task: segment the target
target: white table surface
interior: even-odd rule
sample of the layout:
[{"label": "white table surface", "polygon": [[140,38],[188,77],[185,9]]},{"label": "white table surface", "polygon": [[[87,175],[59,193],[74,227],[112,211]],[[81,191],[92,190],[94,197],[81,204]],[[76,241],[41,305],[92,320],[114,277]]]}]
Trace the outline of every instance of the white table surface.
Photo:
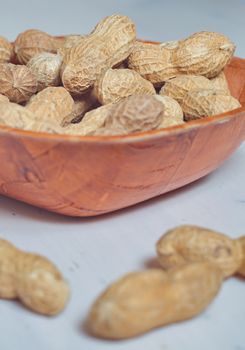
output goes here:
[{"label": "white table surface", "polygon": [[[110,342],[94,339],[87,335],[82,325],[91,304],[98,294],[111,282],[129,271],[148,268],[154,265],[154,244],[164,231],[174,226],[190,223],[212,228],[236,237],[245,233],[245,142],[225,164],[210,175],[188,186],[131,208],[96,218],[85,219],[62,217],[0,196],[0,236],[8,239],[21,248],[42,254],[50,258],[61,270],[69,282],[72,292],[72,296],[67,308],[60,316],[48,318],[30,312],[17,302],[9,301],[0,301],[0,350],[54,349],[65,350],[137,350],[141,349],[162,350],[220,350],[245,350],[245,282],[236,278],[232,278],[225,282],[217,298],[202,315],[192,320],[153,331],[144,336],[121,342]],[[236,0],[188,1],[174,0],[168,1],[152,0],[97,1],[61,0],[23,1],[14,0],[1,2],[0,23],[0,33],[12,39],[20,32],[28,28],[39,28],[54,34],[88,32],[101,17],[117,12],[129,15],[136,21],[139,37],[165,41],[184,37],[193,32],[201,30],[219,31],[228,35],[237,45],[237,55],[245,58],[245,2]]]}]

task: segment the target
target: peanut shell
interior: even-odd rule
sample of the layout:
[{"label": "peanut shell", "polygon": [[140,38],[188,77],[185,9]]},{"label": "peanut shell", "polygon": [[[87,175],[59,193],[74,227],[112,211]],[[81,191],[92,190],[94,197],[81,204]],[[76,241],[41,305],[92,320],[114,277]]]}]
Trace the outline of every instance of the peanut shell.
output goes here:
[{"label": "peanut shell", "polygon": [[165,84],[161,89],[159,93],[162,96],[167,96],[171,97],[177,101],[181,104],[187,92],[192,91],[196,89],[210,89],[214,88],[210,80],[203,76],[191,75],[181,75],[169,80],[165,83]]},{"label": "peanut shell", "polygon": [[19,63],[23,64],[27,64],[28,61],[37,54],[42,52],[46,52],[57,53],[57,49],[63,44],[63,38],[62,40],[58,38],[53,37],[46,33],[42,31],[34,29],[30,29],[25,31],[18,35],[15,41],[14,46],[14,50],[17,56]]},{"label": "peanut shell", "polygon": [[212,78],[218,75],[229,62],[233,55],[235,50],[235,45],[225,35],[214,32],[205,31],[201,32],[195,33],[186,39],[181,41],[173,55],[173,64],[183,73],[187,74],[202,75],[208,78]]},{"label": "peanut shell", "polygon": [[182,108],[185,116],[185,120],[199,119],[207,116],[211,116],[219,114],[233,110],[241,107],[239,101],[225,92],[211,89],[200,89],[194,90],[186,94],[182,102]]},{"label": "peanut shell", "polygon": [[210,80],[211,84],[212,84],[212,88],[217,90],[221,90],[225,92],[229,95],[230,95],[230,91],[226,77],[223,71],[221,71],[218,75]]},{"label": "peanut shell", "polygon": [[61,125],[63,121],[67,116],[71,114],[73,108],[74,102],[72,98],[65,88],[61,87],[47,87],[36,95],[32,97],[26,107],[28,111],[33,112],[33,115],[38,119],[45,121],[51,121],[57,125]]},{"label": "peanut shell", "polygon": [[234,274],[238,269],[242,260],[242,250],[237,240],[234,240],[218,232],[195,226],[181,226],[168,231],[161,237],[156,246],[159,262],[164,269],[170,269],[182,266],[186,264],[198,262],[209,262],[214,264],[220,268],[224,277],[228,277]]},{"label": "peanut shell", "polygon": [[167,80],[171,78],[175,77],[179,74],[177,70],[173,65],[172,60],[173,50],[170,50],[159,44],[153,44],[143,43],[137,42],[134,46],[133,50],[128,59],[128,67],[134,70],[140,74],[144,78],[150,81],[156,86],[161,86]]},{"label": "peanut shell", "polygon": [[115,339],[122,339],[132,337],[146,332],[154,328],[191,318],[197,315],[205,309],[212,301],[218,292],[222,283],[222,274],[219,268],[212,264],[208,263],[193,263],[170,272],[165,272],[159,269],[154,269],[141,272],[131,273],[118,280],[105,290],[98,298],[93,305],[89,314],[87,323],[91,333],[102,338]]},{"label": "peanut shell", "polygon": [[10,62],[11,59],[13,55],[13,47],[11,43],[5,38],[1,36],[0,37],[0,63],[5,63]]},{"label": "peanut shell", "polygon": [[119,101],[124,98],[133,95],[139,95],[143,94],[148,95],[154,95],[156,92],[152,83],[143,78],[136,72],[129,69],[108,69],[105,74],[101,76],[95,85],[95,93],[97,97],[101,104],[106,104]]},{"label": "peanut shell", "polygon": [[37,86],[38,92],[49,86],[57,86],[61,84],[60,74],[60,70],[62,62],[62,58],[60,55],[47,52],[43,52],[34,56],[27,64],[27,66],[30,70],[36,77],[37,81]]},{"label": "peanut shell", "polygon": [[28,101],[32,95],[36,93],[37,87],[37,81],[35,76],[30,70],[30,69],[25,66],[19,65],[15,65],[11,63],[6,63],[4,64],[0,64],[0,93],[8,97],[10,101],[18,103],[22,103]]},{"label": "peanut shell", "polygon": [[95,82],[103,72],[125,60],[131,52],[136,35],[134,23],[127,16],[117,15],[112,15],[104,19],[99,23],[91,34],[87,36],[77,45],[69,49],[64,56],[64,60],[62,68],[62,81],[65,88],[69,91],[75,94],[79,94],[84,93],[93,86]]},{"label": "peanut shell", "polygon": [[242,260],[238,270],[238,273],[244,277],[245,277],[245,236],[241,236],[243,237],[240,237],[237,241],[241,248],[242,252]]}]

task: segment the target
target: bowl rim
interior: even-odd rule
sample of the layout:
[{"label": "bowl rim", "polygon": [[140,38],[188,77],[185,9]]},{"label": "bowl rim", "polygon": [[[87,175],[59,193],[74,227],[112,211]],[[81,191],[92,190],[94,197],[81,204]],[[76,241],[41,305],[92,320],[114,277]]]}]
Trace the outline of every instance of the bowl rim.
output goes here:
[{"label": "bowl rim", "polygon": [[[59,134],[53,134],[45,132],[38,132],[14,128],[4,125],[0,125],[0,136],[6,134],[14,136],[20,136],[44,141],[44,139],[53,141],[74,143],[75,142],[104,143],[103,144],[134,142],[139,142],[150,139],[154,140],[163,136],[169,136],[188,132],[193,129],[206,127],[211,124],[218,124],[227,122],[236,117],[241,113],[245,112],[245,104],[239,108],[220,114],[194,120],[187,123],[164,128],[124,135],[101,135],[91,136]],[[137,39],[137,41],[153,44],[160,44],[160,42],[156,41]],[[234,56],[233,59],[245,62],[244,58]],[[57,36],[59,39],[65,36]]]}]

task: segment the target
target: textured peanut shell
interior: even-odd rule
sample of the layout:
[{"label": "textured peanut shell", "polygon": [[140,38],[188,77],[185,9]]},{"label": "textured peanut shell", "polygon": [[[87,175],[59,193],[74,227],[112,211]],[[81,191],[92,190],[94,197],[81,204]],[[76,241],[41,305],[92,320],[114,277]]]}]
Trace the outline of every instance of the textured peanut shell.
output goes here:
[{"label": "textured peanut shell", "polygon": [[134,95],[129,97],[128,97],[114,105],[111,112],[106,119],[104,126],[113,129],[120,129],[125,130],[126,133],[131,133],[150,130],[156,129],[160,124],[162,120],[162,116],[164,107],[162,103],[156,100],[154,96],[146,95]]},{"label": "textured peanut shell", "polygon": [[133,50],[128,59],[128,67],[134,70],[140,74],[144,78],[150,81],[156,86],[160,86],[167,80],[171,78],[175,77],[179,74],[172,62],[173,50],[170,50],[160,45],[150,44],[137,42],[134,46]]},{"label": "textured peanut shell", "polygon": [[238,269],[242,260],[242,251],[240,246],[237,241],[217,232],[196,226],[181,226],[167,232],[167,233],[163,235],[157,243],[156,248],[159,262],[164,269],[170,269],[182,266],[189,263],[202,262],[209,262],[214,264],[221,269],[224,277],[232,276]]},{"label": "textured peanut shell", "polygon": [[230,40],[230,39],[223,35],[215,32],[196,32],[186,39],[180,42],[173,56],[173,63],[181,72],[186,74],[203,75],[208,78],[212,78],[218,75],[233,56],[235,49],[235,45]]},{"label": "textured peanut shell", "polygon": [[28,67],[21,65],[16,65],[9,63],[0,64],[0,93],[8,97],[11,102],[22,103],[28,101],[32,95],[36,93],[37,87],[37,81],[35,76]]},{"label": "textured peanut shell", "polygon": [[145,94],[154,95],[156,92],[152,83],[141,77],[141,75],[134,71],[129,69],[108,69],[98,80],[95,85],[95,93],[97,97],[101,104],[106,104],[119,101],[124,98],[132,95],[136,95]]},{"label": "textured peanut shell", "polygon": [[136,36],[135,26],[131,19],[126,16],[118,15],[113,15],[101,20],[92,33],[81,40],[79,44],[69,49],[64,56],[64,60],[62,68],[62,81],[65,88],[69,91],[76,94],[83,93],[93,86],[95,82],[103,72],[125,60],[129,55],[133,47]]},{"label": "textured peanut shell", "polygon": [[80,35],[69,35],[65,36],[63,44],[58,50],[58,54],[62,56],[64,56],[67,50],[76,45],[79,44],[80,40],[84,38],[86,36]]},{"label": "textured peanut shell", "polygon": [[241,236],[243,237],[240,237],[237,241],[241,248],[242,252],[242,260],[240,266],[238,270],[238,273],[244,277],[245,277],[245,236]]},{"label": "textured peanut shell", "polygon": [[37,54],[43,52],[47,52],[56,53],[58,48],[63,45],[63,40],[53,37],[46,33],[42,31],[34,29],[31,29],[26,31],[19,34],[15,41],[14,46],[14,50],[16,54],[18,61],[22,64],[27,64],[28,61]]},{"label": "textured peanut shell", "polygon": [[1,36],[0,37],[0,63],[5,63],[10,61],[13,55],[13,47],[11,43],[5,38]]},{"label": "textured peanut shell", "polygon": [[62,134],[62,129],[58,123],[54,121],[49,119],[50,120],[44,119],[42,115],[37,115],[26,108],[20,105],[13,103],[0,103],[0,124],[14,128],[32,131],[40,132],[57,133]]},{"label": "textured peanut shell", "polygon": [[187,93],[184,98],[181,105],[185,116],[185,120],[199,119],[207,116],[211,116],[219,114],[233,110],[237,108],[241,107],[239,101],[225,92],[212,89],[197,89],[199,90],[194,90]]},{"label": "textured peanut shell", "polygon": [[202,88],[203,89],[210,89],[214,88],[210,80],[205,77],[201,76],[193,75],[181,75],[167,81],[163,87],[161,89],[159,93],[162,96],[167,96],[171,97],[176,100],[181,104],[182,104],[183,99],[187,92],[192,91],[196,89]]},{"label": "textured peanut shell", "polygon": [[30,70],[35,76],[37,80],[37,90],[40,91],[49,86],[57,86],[61,84],[60,73],[61,66],[62,62],[62,58],[60,55],[46,52],[42,52],[34,56],[27,64],[27,66]]},{"label": "textured peanut shell", "polygon": [[88,112],[100,106],[100,105],[93,92],[94,91],[91,91],[87,93],[80,96],[74,97],[73,96],[74,102],[73,107],[71,112],[63,121],[61,125],[66,126],[71,123],[79,123],[85,115]]},{"label": "textured peanut shell", "polygon": [[226,77],[223,71],[221,71],[218,75],[210,80],[211,84],[212,84],[212,88],[217,90],[221,90],[225,92],[229,95],[230,93],[230,91]]},{"label": "textured peanut shell", "polygon": [[55,315],[63,310],[67,302],[69,295],[69,289],[61,274],[57,269],[50,261],[43,257],[35,254],[25,253],[17,249],[10,243],[0,238],[0,298],[11,299],[19,299],[26,306],[32,310],[41,314],[48,315]]},{"label": "textured peanut shell", "polygon": [[33,96],[27,105],[26,108],[31,112],[39,119],[47,121],[51,121],[57,124],[57,125],[61,125],[63,121],[67,116],[71,114],[73,108],[74,102],[70,94],[66,90],[65,88],[61,87],[47,87],[47,88],[38,93],[37,95]]},{"label": "textured peanut shell", "polygon": [[106,119],[113,109],[114,108],[114,104],[107,104],[107,105],[99,107],[91,111],[87,112],[81,121],[81,122],[73,124],[70,124],[63,128],[63,132],[66,134],[77,135],[91,135],[95,133],[97,129],[103,128],[105,123]]},{"label": "textured peanut shell", "polygon": [[167,96],[155,95],[154,96],[157,100],[163,104],[164,108],[164,117],[168,119],[175,119],[176,121],[180,121],[180,123],[183,123],[183,113],[182,109],[180,105],[176,100],[171,97]]},{"label": "textured peanut shell", "polygon": [[181,321],[194,317],[204,310],[211,302],[218,292],[222,283],[222,274],[219,268],[212,264],[208,263],[194,263],[180,268],[170,272],[165,272],[159,269],[154,269],[141,272],[131,273],[125,276],[114,283],[101,294],[92,306],[88,319],[88,326],[92,334],[103,338],[116,339],[120,339],[132,337],[149,331],[154,328]]}]

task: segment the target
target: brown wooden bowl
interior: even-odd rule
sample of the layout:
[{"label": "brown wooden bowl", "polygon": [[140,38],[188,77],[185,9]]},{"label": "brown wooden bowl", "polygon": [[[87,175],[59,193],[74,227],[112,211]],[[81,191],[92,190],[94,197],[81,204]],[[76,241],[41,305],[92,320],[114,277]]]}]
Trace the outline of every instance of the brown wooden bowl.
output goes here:
[{"label": "brown wooden bowl", "polygon": [[71,216],[93,216],[117,210],[146,200],[190,183],[206,175],[218,167],[229,157],[245,138],[245,59],[233,58],[225,70],[232,95],[240,100],[242,107],[238,109],[216,116],[190,122],[186,124],[165,129],[123,136],[80,136],[58,135],[26,131],[0,126],[0,194],[55,212]]}]

